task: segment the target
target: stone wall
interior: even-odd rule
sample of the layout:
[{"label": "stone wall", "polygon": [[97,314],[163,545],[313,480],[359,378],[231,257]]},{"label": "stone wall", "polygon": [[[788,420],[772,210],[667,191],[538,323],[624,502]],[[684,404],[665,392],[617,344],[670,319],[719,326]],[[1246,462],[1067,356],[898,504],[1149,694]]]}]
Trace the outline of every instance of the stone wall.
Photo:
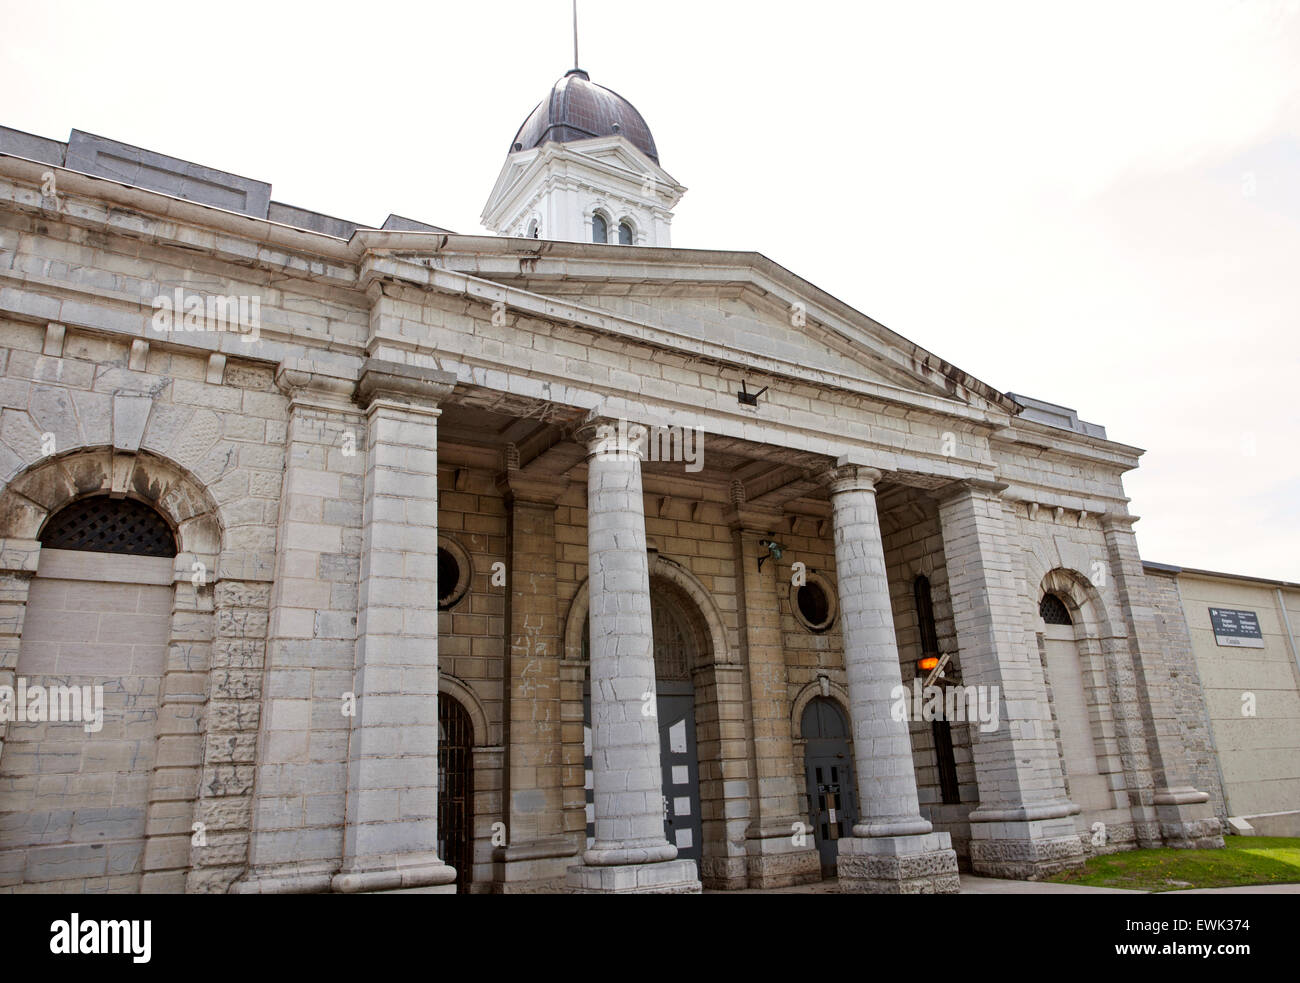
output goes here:
[{"label": "stone wall", "polygon": [[1159,640],[1167,654],[1173,671],[1172,679],[1188,767],[1197,788],[1210,794],[1216,816],[1226,824],[1227,814],[1214,736],[1210,728],[1206,699],[1191,643],[1177,578],[1172,575],[1155,572],[1148,569],[1146,573],[1148,588],[1155,604],[1156,622],[1159,626]]}]

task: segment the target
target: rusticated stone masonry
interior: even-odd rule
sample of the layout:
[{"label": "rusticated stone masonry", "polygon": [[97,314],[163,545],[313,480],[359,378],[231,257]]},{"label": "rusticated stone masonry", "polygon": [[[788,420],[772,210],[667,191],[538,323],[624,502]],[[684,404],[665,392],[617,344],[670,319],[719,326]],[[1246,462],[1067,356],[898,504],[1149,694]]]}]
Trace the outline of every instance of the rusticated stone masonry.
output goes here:
[{"label": "rusticated stone masonry", "polygon": [[998,688],[1000,709],[996,730],[980,735],[974,747],[981,805],[970,814],[972,867],[977,873],[1031,879],[1083,863],[1082,850],[1072,817],[1079,808],[1067,800],[1055,742],[1043,696],[1038,652],[1028,647],[1019,601],[999,486],[972,481],[951,486],[941,494],[940,512],[954,618],[962,656],[965,684]]},{"label": "rusticated stone masonry", "polygon": [[[195,821],[203,824],[202,835],[194,838],[191,852],[193,866],[185,887],[189,893],[224,893],[243,871],[247,860],[260,712],[270,592],[270,583],[223,580],[215,588],[216,625],[212,645],[212,664],[206,712],[211,718],[204,744]],[[202,695],[202,674],[181,671],[168,673],[168,686],[175,697]]]}]

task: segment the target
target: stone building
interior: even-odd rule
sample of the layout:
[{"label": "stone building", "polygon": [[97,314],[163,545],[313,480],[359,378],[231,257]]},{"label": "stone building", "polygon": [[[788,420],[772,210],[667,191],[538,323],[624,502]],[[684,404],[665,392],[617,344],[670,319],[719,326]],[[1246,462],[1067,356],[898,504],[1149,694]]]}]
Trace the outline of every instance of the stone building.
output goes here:
[{"label": "stone building", "polygon": [[627,101],[570,71],[519,129],[483,216],[499,236],[460,235],[397,216],[371,228],[271,200],[270,185],[74,130],[67,143],[0,130],[0,685],[13,693],[0,732],[0,890],[25,892],[694,891],[789,885],[837,872],[844,891],[954,892],[959,868],[1020,879],[1046,876],[1103,849],[1222,844],[1211,794],[1191,778],[1197,761],[1170,670],[1180,656],[1158,623],[1121,480],[1142,454],[1060,406],[997,391],[757,253],[670,248],[671,211],[686,190],[662,168],[648,125]]}]

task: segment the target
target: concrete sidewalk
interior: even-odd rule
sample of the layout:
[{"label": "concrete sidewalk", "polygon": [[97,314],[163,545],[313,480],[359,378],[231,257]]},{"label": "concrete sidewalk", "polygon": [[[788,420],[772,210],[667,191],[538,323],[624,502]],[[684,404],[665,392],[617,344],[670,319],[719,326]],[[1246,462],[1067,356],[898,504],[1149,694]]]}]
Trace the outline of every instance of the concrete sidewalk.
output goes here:
[{"label": "concrete sidewalk", "polygon": [[1005,879],[998,879],[961,873],[960,878],[961,894],[1033,894],[1110,894],[1127,895],[1144,894],[1149,892],[1124,889],[1106,888],[1069,884],[1062,884]]},{"label": "concrete sidewalk", "polygon": [[[960,877],[961,895],[1061,895],[1084,894],[1140,895],[1154,892],[1065,884],[989,878],[962,873]],[[706,894],[732,895],[755,894],[840,894],[838,880],[830,879],[819,882],[782,888],[764,889],[748,889],[737,891],[705,891]],[[1227,888],[1197,889],[1163,892],[1169,894],[1300,894],[1300,884],[1262,885]]]}]

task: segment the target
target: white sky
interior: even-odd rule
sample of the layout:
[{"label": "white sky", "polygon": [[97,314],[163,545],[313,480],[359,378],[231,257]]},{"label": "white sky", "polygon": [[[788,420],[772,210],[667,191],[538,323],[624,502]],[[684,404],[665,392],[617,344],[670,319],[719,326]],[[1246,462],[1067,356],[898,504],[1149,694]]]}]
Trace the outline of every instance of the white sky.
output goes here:
[{"label": "white sky", "polygon": [[[1055,3],[601,2],[580,3],[582,67],[643,111],[666,169],[690,189],[673,222],[676,246],[756,249],[993,386],[1069,405],[1118,440],[1150,449],[1126,482],[1145,559],[1300,581],[1300,339],[1300,2]],[[82,3],[0,0],[0,123],[64,141],[74,127],[272,183],[274,199],[359,222],[379,223],[390,211],[471,234],[518,125],[572,62],[569,0],[390,3]]]}]

